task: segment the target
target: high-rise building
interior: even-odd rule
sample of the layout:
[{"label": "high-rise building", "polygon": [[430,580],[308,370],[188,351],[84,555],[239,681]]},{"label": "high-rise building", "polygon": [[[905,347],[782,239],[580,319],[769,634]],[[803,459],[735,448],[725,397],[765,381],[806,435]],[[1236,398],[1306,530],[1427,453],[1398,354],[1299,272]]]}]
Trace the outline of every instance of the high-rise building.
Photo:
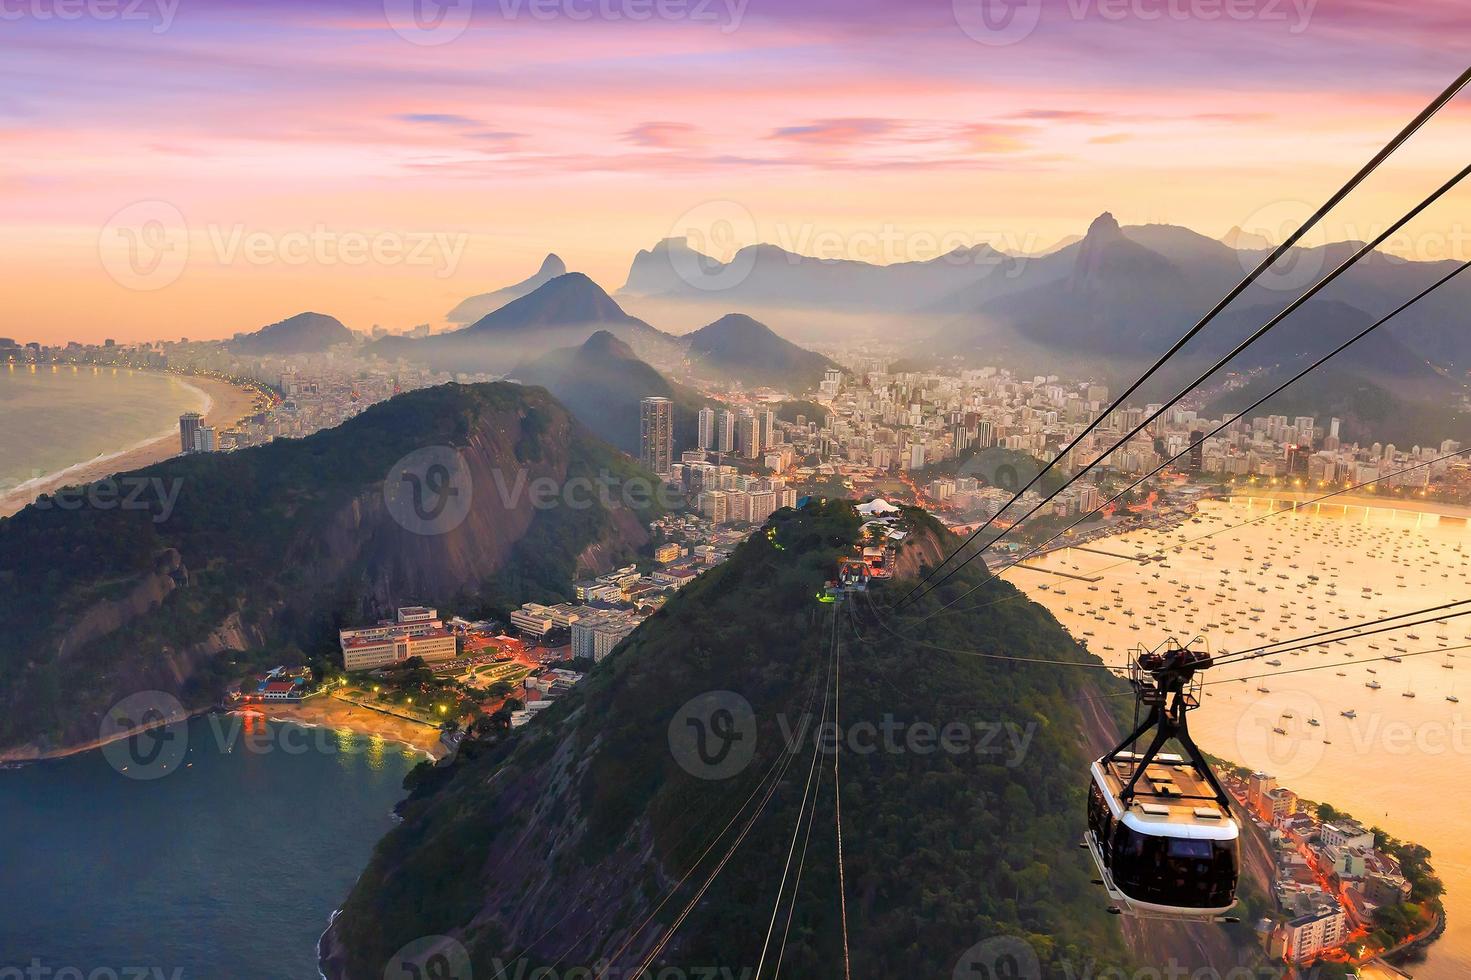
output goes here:
[{"label": "high-rise building", "polygon": [[763,450],[768,449],[776,444],[777,440],[776,412],[770,410],[766,410],[758,414],[761,424],[761,446]]},{"label": "high-rise building", "polygon": [[698,428],[697,445],[700,450],[709,450],[716,447],[716,413],[714,409],[705,406],[698,414]]},{"label": "high-rise building", "polygon": [[729,411],[718,412],[717,422],[716,443],[715,447],[718,452],[725,453],[733,452],[735,448],[735,441],[736,417],[734,413]]},{"label": "high-rise building", "polygon": [[1205,435],[1203,431],[1196,430],[1190,432],[1189,472],[1197,474],[1204,470],[1204,443]]},{"label": "high-rise building", "polygon": [[740,455],[749,459],[754,459],[759,457],[762,445],[760,420],[755,413],[748,410],[740,416],[737,424],[736,441],[736,448]]},{"label": "high-rise building", "polygon": [[641,402],[641,426],[640,461],[656,474],[666,474],[671,471],[673,463],[673,404],[670,399],[661,397],[646,397]]},{"label": "high-rise building", "polygon": [[199,432],[202,422],[202,417],[199,413],[189,412],[180,416],[179,420],[181,444],[181,452],[188,453],[198,451]]}]

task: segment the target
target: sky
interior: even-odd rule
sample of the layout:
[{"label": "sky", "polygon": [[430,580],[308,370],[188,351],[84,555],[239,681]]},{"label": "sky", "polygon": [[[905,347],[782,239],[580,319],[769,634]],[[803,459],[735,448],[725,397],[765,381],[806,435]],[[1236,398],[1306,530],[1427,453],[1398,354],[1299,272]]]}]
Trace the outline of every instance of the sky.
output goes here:
[{"label": "sky", "polygon": [[[810,256],[919,261],[982,240],[1010,252],[1034,252],[1084,230],[1105,209],[1126,225],[1166,221],[1220,237],[1235,225],[1281,239],[1471,61],[1471,4],[1456,0],[561,0],[63,0],[0,0],[0,336],[45,342],[227,337],[308,310],[333,314],[354,329],[438,324],[459,299],[528,277],[550,250],[612,291],[622,285],[635,252],[676,236],[720,257],[760,239]],[[1471,140],[1471,93],[1464,93],[1328,220],[1317,240],[1371,237],[1462,166]],[[1393,250],[1415,258],[1471,257],[1464,220],[1471,192],[1455,192],[1407,229]]]}]

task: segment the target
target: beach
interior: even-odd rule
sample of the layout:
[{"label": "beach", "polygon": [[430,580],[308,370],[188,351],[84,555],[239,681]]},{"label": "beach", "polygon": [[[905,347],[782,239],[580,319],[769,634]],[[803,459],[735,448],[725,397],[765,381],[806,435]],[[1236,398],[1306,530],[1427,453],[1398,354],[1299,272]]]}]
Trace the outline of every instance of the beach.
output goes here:
[{"label": "beach", "polygon": [[[99,456],[29,480],[0,494],[0,519],[16,513],[41,495],[69,485],[79,485],[104,479],[115,474],[132,471],[171,458],[181,452],[177,426],[146,439]],[[201,413],[206,423],[222,431],[233,427],[257,410],[257,394],[252,390],[215,378],[175,376],[181,384],[198,392]]]},{"label": "beach", "polygon": [[403,744],[437,759],[446,754],[445,746],[439,740],[439,728],[349,703],[329,695],[320,695],[295,703],[284,702],[252,704],[240,712],[258,714],[271,719],[311,727],[326,727],[359,735]]}]

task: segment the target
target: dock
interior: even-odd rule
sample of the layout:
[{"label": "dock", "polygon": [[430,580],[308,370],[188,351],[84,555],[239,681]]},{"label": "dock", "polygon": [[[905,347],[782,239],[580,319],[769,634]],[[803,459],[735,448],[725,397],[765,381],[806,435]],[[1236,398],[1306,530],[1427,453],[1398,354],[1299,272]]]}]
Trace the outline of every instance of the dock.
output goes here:
[{"label": "dock", "polygon": [[1058,576],[1088,583],[1095,583],[1102,580],[1102,575],[1087,576],[1040,567],[1022,563],[1015,563],[1007,566],[1006,570],[1019,568]]},{"label": "dock", "polygon": [[1073,549],[1103,556],[1132,561],[1142,564],[1148,563],[1151,559],[1149,555],[1138,553],[1131,555],[1113,552],[1097,548],[1080,545],[1072,545]]}]

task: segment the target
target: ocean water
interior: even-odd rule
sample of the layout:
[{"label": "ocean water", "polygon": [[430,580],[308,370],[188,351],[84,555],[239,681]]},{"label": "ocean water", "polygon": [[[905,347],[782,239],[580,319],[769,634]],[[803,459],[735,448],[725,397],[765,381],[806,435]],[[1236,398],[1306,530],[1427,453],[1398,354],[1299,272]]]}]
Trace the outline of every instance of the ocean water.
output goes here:
[{"label": "ocean water", "polygon": [[393,826],[391,808],[403,797],[402,778],[423,756],[394,743],[330,730],[216,715],[192,719],[175,730],[178,763],[157,779],[132,778],[155,770],[117,765],[126,744],[0,772],[0,972],[38,962],[53,971],[71,967],[82,975],[142,967],[183,978],[316,978],[315,943],[367,861],[375,842]]},{"label": "ocean water", "polygon": [[[1218,654],[1471,598],[1471,529],[1464,509],[1448,508],[1446,516],[1418,509],[1330,502],[1265,517],[1272,503],[1242,498],[1230,503],[1206,502],[1195,521],[1165,532],[1135,532],[1049,555],[1039,567],[1099,579],[1094,583],[1032,572],[1008,576],[1110,664],[1124,664],[1129,648],[1175,636]],[[1471,616],[1456,619],[1448,609],[1446,620],[1273,656],[1207,673],[1202,707],[1191,716],[1191,729],[1204,750],[1277,776],[1280,784],[1308,799],[1330,803],[1400,838],[1426,845],[1446,889],[1447,930],[1424,961],[1407,967],[1418,980],[1461,980],[1471,975],[1471,839],[1467,835],[1466,801],[1471,798]],[[1165,554],[1164,565],[1127,560],[1138,552]],[[1379,658],[1401,655],[1400,664]]]},{"label": "ocean water", "polygon": [[107,455],[118,453],[177,429],[179,414],[204,410],[208,396],[176,375],[107,367],[0,365],[0,493],[8,492],[25,483]]}]

